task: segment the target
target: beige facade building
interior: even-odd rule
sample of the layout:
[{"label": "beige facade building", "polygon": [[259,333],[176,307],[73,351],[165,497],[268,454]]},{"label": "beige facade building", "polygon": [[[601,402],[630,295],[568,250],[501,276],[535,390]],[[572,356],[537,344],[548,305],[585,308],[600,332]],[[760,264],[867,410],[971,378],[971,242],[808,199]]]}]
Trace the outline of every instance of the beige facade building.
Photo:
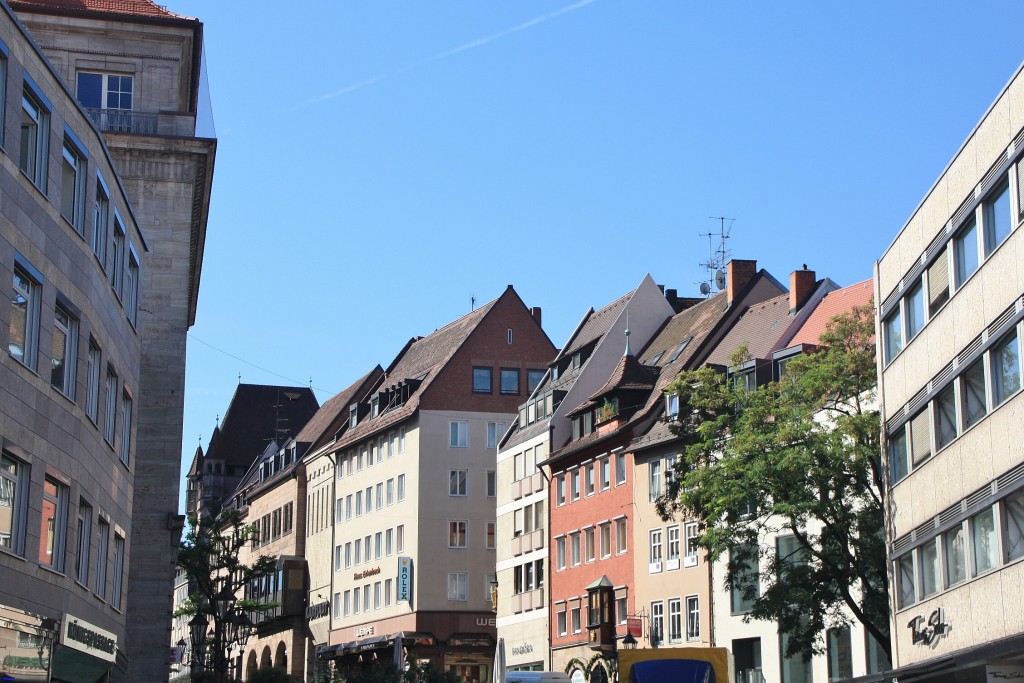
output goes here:
[{"label": "beige facade building", "polygon": [[138,441],[135,495],[147,502],[132,509],[132,529],[128,544],[129,593],[125,605],[128,628],[126,646],[131,680],[157,680],[167,675],[167,658],[153,654],[167,651],[175,558],[181,531],[177,487],[167,485],[180,479],[186,333],[195,320],[216,146],[212,131],[197,132],[196,121],[200,117],[203,26],[198,20],[178,15],[148,0],[86,0],[77,4],[53,0],[14,0],[11,4],[59,76],[101,131],[151,250],[140,254],[143,281],[140,320],[142,359],[137,403]]},{"label": "beige facade building", "polygon": [[894,677],[904,680],[980,681],[1024,676],[1024,615],[1019,607],[1024,578],[1024,458],[1019,431],[1024,415],[1021,381],[1021,322],[1024,317],[1024,237],[1019,227],[1024,214],[1024,74],[1019,70],[992,104],[876,265],[880,384],[890,491],[888,499]]}]

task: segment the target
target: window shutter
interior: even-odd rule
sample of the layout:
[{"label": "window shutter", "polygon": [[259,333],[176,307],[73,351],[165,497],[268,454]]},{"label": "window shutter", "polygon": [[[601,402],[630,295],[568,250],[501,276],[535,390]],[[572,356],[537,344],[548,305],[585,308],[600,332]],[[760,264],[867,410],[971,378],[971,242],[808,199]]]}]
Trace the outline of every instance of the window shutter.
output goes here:
[{"label": "window shutter", "polygon": [[911,450],[914,464],[917,464],[926,459],[930,454],[930,425],[927,408],[916,415],[911,421]]},{"label": "window shutter", "polygon": [[931,266],[928,271],[929,309],[932,315],[949,299],[948,251],[943,251],[938,258]]}]

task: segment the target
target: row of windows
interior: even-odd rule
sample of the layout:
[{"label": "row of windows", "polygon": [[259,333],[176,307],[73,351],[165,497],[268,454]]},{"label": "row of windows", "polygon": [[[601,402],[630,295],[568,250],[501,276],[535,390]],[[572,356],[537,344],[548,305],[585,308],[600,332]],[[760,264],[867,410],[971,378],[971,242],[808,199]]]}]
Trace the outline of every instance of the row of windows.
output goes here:
[{"label": "row of windows", "polygon": [[[651,636],[652,643],[663,643],[666,635],[669,643],[681,643],[684,639],[684,631],[683,612],[684,600],[680,598],[671,598],[664,601],[660,600],[651,602],[650,622]],[[685,641],[692,642],[700,640],[700,620],[699,597],[695,595],[685,597]],[[665,628],[665,614],[666,604],[668,609],[667,622],[667,635]]]},{"label": "row of windows", "polygon": [[405,548],[404,524],[360,538],[335,546],[335,571],[369,562],[391,556],[394,552],[401,553]]},{"label": "row of windows", "polygon": [[[1012,207],[1009,174],[966,217],[934,261],[913,282],[904,283],[907,291],[882,321],[884,362],[890,363],[901,351],[939,311],[956,291],[960,289],[979,267],[1009,235],[1024,207]],[[1018,185],[1022,172],[1020,163],[1010,168],[1011,176],[1015,169]]]},{"label": "row of windows", "polygon": [[898,585],[897,608],[904,608],[954,586],[998,568],[1002,565],[1024,557],[1024,492],[1018,491],[973,515],[896,559],[894,568]]},{"label": "row of windows", "polygon": [[[102,430],[103,437],[112,448],[116,447],[120,458],[127,466],[130,460],[133,399],[126,385],[121,385],[116,371],[110,363],[106,365],[104,386],[103,423],[99,423],[102,354],[98,344],[90,337],[86,362],[86,390],[84,408],[89,419]],[[11,307],[9,325],[9,353],[16,360],[34,372],[37,371],[40,340],[43,283],[41,275],[26,261],[19,256],[13,270]],[[57,293],[55,298],[51,337],[50,384],[72,402],[76,401],[80,320],[70,303]],[[121,404],[121,423],[118,431],[118,400]]]},{"label": "row of windows", "polygon": [[[566,637],[569,633],[576,634],[582,632],[582,610],[580,604],[574,601],[572,604],[562,603],[556,603],[556,629],[559,636]],[[616,623],[626,625],[628,616],[628,599],[626,595],[616,596],[615,605]]]},{"label": "row of windows", "polygon": [[924,462],[934,453],[945,447],[1020,390],[1022,385],[1019,336],[1016,328],[992,345],[981,357],[965,368],[910,420],[888,436],[888,449],[891,481],[895,483],[906,477],[909,472]]},{"label": "row of windows", "polygon": [[[624,516],[617,519],[599,524],[555,538],[556,571],[562,571],[568,566],[578,566],[584,562],[591,563],[597,560],[610,558],[613,554],[620,555],[628,552],[627,520]],[[613,542],[613,525],[614,527],[614,547]]]},{"label": "row of windows", "polygon": [[289,534],[293,531],[294,503],[289,502],[265,515],[256,523],[257,531],[252,538],[252,547],[257,548]]},{"label": "row of windows", "polygon": [[406,492],[406,481],[405,474],[400,474],[395,478],[391,478],[384,482],[379,482],[374,486],[369,486],[352,494],[348,494],[343,497],[339,496],[335,502],[335,522],[339,523],[360,517],[364,514],[370,514],[375,509],[379,510],[405,500]]},{"label": "row of windows", "polygon": [[[759,549],[752,545],[746,544],[733,551],[730,557],[734,578],[731,588],[731,613],[735,615],[749,613],[760,594]],[[804,562],[805,552],[795,535],[783,535],[775,538],[775,549],[777,558],[783,563],[793,563]]]},{"label": "row of windows", "polygon": [[[449,520],[448,545],[449,549],[463,549],[469,547],[469,520]],[[485,535],[484,540],[486,549],[490,550],[495,548],[496,524],[493,520],[485,523]]]},{"label": "row of windows", "polygon": [[542,558],[517,565],[513,569],[513,591],[516,595],[539,589],[544,586],[544,559]]},{"label": "row of windows", "polygon": [[[611,456],[603,456],[592,463],[587,463],[555,478],[555,494],[557,506],[565,505],[567,493],[566,489],[567,477],[569,482],[569,502],[575,502],[581,498],[581,478],[584,487],[582,494],[589,497],[595,494],[598,490],[605,491],[611,488]],[[626,483],[626,453],[617,453],[615,457],[615,487]]]},{"label": "row of windows", "polygon": [[544,444],[539,444],[513,455],[513,481],[518,481],[527,477],[531,476],[538,471],[537,467],[537,463],[543,460]]},{"label": "row of windows", "polygon": [[[680,569],[680,525],[671,525],[664,529],[658,528],[649,530],[649,573],[659,573],[663,571],[671,571]],[[698,547],[697,543],[698,527],[696,522],[688,522],[683,527],[685,536],[683,549],[685,553],[682,558],[682,567],[696,567],[698,563]]]},{"label": "row of windows", "polygon": [[[391,606],[393,601],[398,603],[397,585],[389,578],[334,594],[333,610],[335,618],[368,612]],[[447,576],[447,600],[464,602],[468,600],[468,572],[449,572]],[[484,584],[486,600],[490,599],[491,586],[494,579],[493,575],[488,575]]]},{"label": "row of windows", "polygon": [[336,475],[340,479],[361,471],[366,467],[371,467],[376,463],[381,463],[387,458],[391,458],[406,451],[406,429],[403,427],[398,430],[391,430],[386,437],[382,435],[369,441],[360,447],[353,448],[340,455]]},{"label": "row of windows", "polygon": [[675,467],[680,457],[678,454],[665,458],[664,463],[661,458],[651,460],[648,465],[649,502],[654,502],[667,493],[670,484],[675,474]]},{"label": "row of windows", "polygon": [[[493,393],[493,368],[488,366],[473,366],[472,371],[472,393],[484,393],[489,394]],[[501,395],[519,395],[521,371],[517,368],[499,368],[499,390]],[[531,395],[545,375],[545,370],[528,369],[526,373],[527,377],[526,395]]]},{"label": "row of windows", "polygon": [[[74,572],[76,581],[83,586],[91,589],[100,600],[107,600],[110,539],[111,533],[109,521],[103,515],[95,515],[95,534],[93,506],[81,499],[78,509],[76,538],[78,555]],[[0,456],[0,548],[23,557],[25,553],[25,533],[27,524],[30,474],[30,466],[4,451]],[[65,572],[65,559],[69,521],[69,486],[47,475],[44,480],[39,506],[40,514],[40,535],[36,558],[39,563],[59,572]],[[117,609],[121,608],[125,547],[125,538],[116,532],[114,536],[110,604]],[[91,562],[93,540],[96,544],[95,565]]]}]

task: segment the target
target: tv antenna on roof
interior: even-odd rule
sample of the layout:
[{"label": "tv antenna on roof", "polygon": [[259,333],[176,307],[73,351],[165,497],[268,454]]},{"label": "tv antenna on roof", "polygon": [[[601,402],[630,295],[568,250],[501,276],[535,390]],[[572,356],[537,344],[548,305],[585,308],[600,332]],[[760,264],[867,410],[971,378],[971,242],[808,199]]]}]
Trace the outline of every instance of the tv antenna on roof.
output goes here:
[{"label": "tv antenna on roof", "polygon": [[[699,236],[707,237],[709,241],[709,257],[707,261],[698,265],[708,271],[709,279],[699,283],[699,288],[702,295],[709,296],[712,291],[712,285],[719,291],[726,288],[726,278],[725,269],[730,253],[726,248],[726,241],[730,236],[731,227],[735,219],[721,216],[712,216],[708,218],[719,221],[719,232],[699,233]],[[718,237],[718,245],[716,249],[713,238]],[[725,221],[730,221],[727,227]]]}]

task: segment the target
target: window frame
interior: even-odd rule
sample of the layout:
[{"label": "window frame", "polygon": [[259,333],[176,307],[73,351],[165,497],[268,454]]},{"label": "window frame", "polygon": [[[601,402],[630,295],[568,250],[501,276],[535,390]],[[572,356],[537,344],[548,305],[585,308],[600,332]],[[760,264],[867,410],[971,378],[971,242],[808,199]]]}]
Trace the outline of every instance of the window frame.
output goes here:
[{"label": "window frame", "polygon": [[464,602],[468,601],[467,582],[468,576],[467,572],[448,572],[448,601]]},{"label": "window frame", "polygon": [[448,493],[449,497],[468,497],[468,487],[469,469],[449,468],[449,489]]},{"label": "window frame", "polygon": [[10,527],[5,533],[7,540],[6,545],[0,535],[0,551],[9,552],[18,556],[23,556],[25,552],[25,533],[27,524],[28,498],[28,489],[30,485],[30,466],[26,463],[7,451],[0,451],[0,481],[5,482],[5,497],[10,499],[11,518]]},{"label": "window frame", "polygon": [[448,549],[468,549],[468,520],[449,520],[448,545]]},{"label": "window frame", "polygon": [[499,391],[501,395],[520,395],[520,372],[519,368],[511,368],[503,367],[499,369]]},{"label": "window frame", "polygon": [[[22,173],[45,195],[47,194],[50,119],[52,106],[32,79],[25,73],[23,83],[21,113],[20,141],[18,166]],[[31,131],[26,124],[26,117],[32,121]],[[28,146],[30,136],[32,144]]]},{"label": "window frame", "polygon": [[[10,351],[10,342],[8,350],[12,358],[35,373],[37,367],[40,335],[40,323],[42,284],[42,279],[40,274],[20,259],[16,259],[12,277],[12,295],[10,319],[10,339],[15,339],[15,321],[23,319],[24,335],[20,356]],[[24,300],[24,315],[17,314],[19,297]]]},{"label": "window frame", "polygon": [[488,366],[473,366],[471,372],[471,379],[472,393],[477,394],[493,394],[493,368]]},{"label": "window frame", "polygon": [[[69,487],[57,479],[46,475],[44,483],[40,513],[41,524],[40,531],[40,543],[38,560],[41,565],[50,567],[56,571],[63,572],[65,564],[66,543],[68,520],[68,509]],[[52,528],[48,529],[47,510],[46,503],[53,506]],[[43,559],[44,547],[48,550],[49,560]],[[47,488],[52,486],[52,491]]]},{"label": "window frame", "polygon": [[[57,390],[71,400],[75,400],[79,322],[77,316],[65,305],[58,300],[54,307],[54,330],[51,336],[52,343],[50,383]],[[64,341],[62,357],[58,361],[57,348],[58,339],[62,337]],[[62,323],[60,318],[63,315],[65,319]]]},{"label": "window frame", "polygon": [[449,420],[449,448],[469,448],[469,422],[465,420]]},{"label": "window frame", "polygon": [[[85,193],[88,169],[88,152],[71,130],[65,125],[62,149],[62,157],[61,192],[59,208],[61,215],[80,235],[84,234],[84,225]],[[70,188],[67,186],[70,179]]]}]

